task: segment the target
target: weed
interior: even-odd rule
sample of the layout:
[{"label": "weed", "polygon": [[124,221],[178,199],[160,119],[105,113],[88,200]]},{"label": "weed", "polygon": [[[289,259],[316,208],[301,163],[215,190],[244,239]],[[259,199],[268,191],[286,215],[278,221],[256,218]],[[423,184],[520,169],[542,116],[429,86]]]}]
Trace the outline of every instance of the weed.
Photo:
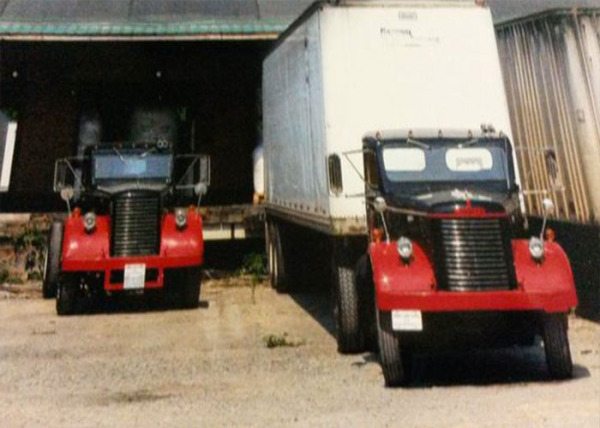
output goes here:
[{"label": "weed", "polygon": [[243,274],[251,275],[252,301],[255,304],[255,289],[257,285],[261,282],[267,273],[266,262],[266,258],[265,254],[252,253],[245,256],[241,272]]},{"label": "weed", "polygon": [[43,276],[41,272],[37,271],[33,271],[28,274],[28,280],[35,281],[40,281],[44,278],[41,276]]},{"label": "weed", "polygon": [[266,261],[266,255],[258,253],[250,253],[244,257],[242,268],[242,273],[252,275],[253,277],[257,277],[259,282],[267,274]]},{"label": "weed", "polygon": [[7,282],[7,281],[10,276],[9,270],[4,268],[0,270],[0,283],[4,283]]},{"label": "weed", "polygon": [[266,347],[272,349],[270,348],[285,347],[297,347],[301,346],[305,344],[305,340],[293,339],[289,338],[288,334],[284,332],[283,334],[271,334],[263,337],[263,341]]},{"label": "weed", "polygon": [[22,278],[18,276],[13,275],[9,275],[6,280],[7,283],[17,285],[23,284],[24,282]]},{"label": "weed", "polygon": [[47,243],[47,238],[46,233],[34,226],[32,227],[26,227],[22,233],[14,237],[12,241],[14,247],[15,253],[25,254],[26,259],[25,270],[29,273],[29,277],[33,279],[42,277],[44,259],[44,255]]}]

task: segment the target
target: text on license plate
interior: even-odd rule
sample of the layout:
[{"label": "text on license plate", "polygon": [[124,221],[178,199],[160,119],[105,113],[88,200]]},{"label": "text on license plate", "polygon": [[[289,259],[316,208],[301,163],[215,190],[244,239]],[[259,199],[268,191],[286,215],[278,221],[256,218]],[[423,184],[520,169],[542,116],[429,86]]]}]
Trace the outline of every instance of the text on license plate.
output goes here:
[{"label": "text on license plate", "polygon": [[145,264],[126,264],[124,271],[124,278],[123,289],[143,289],[145,281],[145,270],[146,272]]},{"label": "text on license plate", "polygon": [[392,329],[395,331],[423,331],[422,315],[420,310],[393,310],[391,314],[392,324]]}]

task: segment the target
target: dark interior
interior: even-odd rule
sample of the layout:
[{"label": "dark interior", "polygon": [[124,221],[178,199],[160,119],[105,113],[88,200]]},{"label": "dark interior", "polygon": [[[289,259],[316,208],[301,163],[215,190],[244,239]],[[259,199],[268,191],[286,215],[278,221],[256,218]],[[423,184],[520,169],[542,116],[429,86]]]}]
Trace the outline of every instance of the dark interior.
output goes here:
[{"label": "dark interior", "polygon": [[0,212],[29,212],[63,210],[65,205],[52,191],[54,160],[61,157],[74,156],[77,152],[79,123],[82,113],[98,112],[102,123],[102,141],[127,140],[127,129],[132,111],[140,105],[166,106],[177,110],[180,120],[179,144],[183,151],[211,154],[212,183],[204,203],[210,205],[227,205],[251,202],[253,190],[252,177],[252,152],[259,139],[260,111],[261,62],[270,42],[263,41],[222,42],[1,42],[0,47],[0,107],[18,118],[18,132],[9,193],[0,196]]}]

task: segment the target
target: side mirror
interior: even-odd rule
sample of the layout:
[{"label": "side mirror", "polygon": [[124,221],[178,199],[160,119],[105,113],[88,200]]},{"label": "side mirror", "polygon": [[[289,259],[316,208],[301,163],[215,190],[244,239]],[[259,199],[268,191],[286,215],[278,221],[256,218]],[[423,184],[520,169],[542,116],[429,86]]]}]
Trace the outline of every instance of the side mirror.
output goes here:
[{"label": "side mirror", "polygon": [[380,196],[379,196],[374,199],[373,203],[373,207],[375,211],[379,213],[383,213],[386,209],[387,205],[384,198]]},{"label": "side mirror", "polygon": [[542,228],[539,237],[539,239],[543,241],[545,233],[548,217],[549,215],[553,213],[555,208],[554,204],[552,200],[548,198],[544,198],[542,202],[543,218]]},{"label": "side mirror", "polygon": [[71,186],[65,186],[60,189],[60,197],[64,200],[67,205],[67,209],[70,216],[71,213],[71,209],[70,202],[72,198],[73,200],[74,194],[74,188]]},{"label": "side mirror", "polygon": [[200,197],[206,194],[208,190],[208,187],[206,183],[204,182],[198,182],[194,187],[194,193],[198,196]]},{"label": "side mirror", "polygon": [[548,198],[544,198],[542,202],[542,206],[545,217],[553,213],[555,209],[555,206],[552,200]]},{"label": "side mirror", "polygon": [[384,213],[387,208],[386,200],[382,196],[377,196],[374,200],[372,204],[374,209],[379,215],[385,232],[386,242],[390,242],[390,237]]},{"label": "side mirror", "polygon": [[69,186],[65,186],[67,187],[63,187],[60,191],[60,196],[64,201],[68,203],[72,199],[74,195],[74,191],[73,187]]}]

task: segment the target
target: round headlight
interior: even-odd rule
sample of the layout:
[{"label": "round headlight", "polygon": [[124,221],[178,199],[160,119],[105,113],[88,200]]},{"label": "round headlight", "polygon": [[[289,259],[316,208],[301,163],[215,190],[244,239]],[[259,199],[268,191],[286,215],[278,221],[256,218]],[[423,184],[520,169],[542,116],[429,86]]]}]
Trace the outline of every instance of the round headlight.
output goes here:
[{"label": "round headlight", "polygon": [[398,241],[397,242],[397,246],[398,252],[403,261],[408,262],[411,258],[413,254],[413,247],[411,242],[408,238],[404,237],[400,237]]},{"label": "round headlight", "polygon": [[543,242],[540,238],[536,237],[532,237],[529,242],[529,250],[531,255],[534,260],[539,261],[543,259],[544,255],[544,244]]},{"label": "round headlight", "polygon": [[84,216],[83,220],[85,231],[89,233],[93,231],[96,227],[96,217],[95,213],[91,212],[87,212]]},{"label": "round headlight", "polygon": [[187,224],[187,210],[184,208],[176,208],[174,213],[175,217],[175,223],[178,228],[181,229],[185,228]]}]

